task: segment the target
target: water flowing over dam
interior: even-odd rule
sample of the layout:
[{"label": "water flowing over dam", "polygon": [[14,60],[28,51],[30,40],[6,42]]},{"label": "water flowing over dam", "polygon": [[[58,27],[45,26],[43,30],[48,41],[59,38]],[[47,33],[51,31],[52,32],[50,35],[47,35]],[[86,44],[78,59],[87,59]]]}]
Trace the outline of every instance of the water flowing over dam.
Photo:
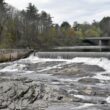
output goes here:
[{"label": "water flowing over dam", "polygon": [[36,55],[41,58],[59,58],[70,59],[76,57],[95,57],[93,58],[99,57],[100,58],[101,57],[110,58],[110,52],[38,52],[34,55]]},{"label": "water flowing over dam", "polygon": [[[0,108],[1,110],[12,109],[17,108],[15,109],[40,110],[109,110],[110,108],[110,74],[110,61],[108,58],[100,57],[99,58],[93,57],[95,58],[89,57],[77,57],[66,59],[59,57],[58,58],[56,53],[55,52],[55,56],[40,58],[38,53],[34,53],[29,56],[29,57],[15,61],[12,62],[0,63],[0,104],[1,102]],[[61,54],[62,56],[65,54]]]}]

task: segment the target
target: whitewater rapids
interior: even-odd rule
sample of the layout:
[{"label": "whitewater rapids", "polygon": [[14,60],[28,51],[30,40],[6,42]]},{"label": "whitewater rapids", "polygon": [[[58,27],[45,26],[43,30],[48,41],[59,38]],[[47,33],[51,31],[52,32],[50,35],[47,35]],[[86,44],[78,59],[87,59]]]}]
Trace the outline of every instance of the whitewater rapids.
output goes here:
[{"label": "whitewater rapids", "polygon": [[[1,63],[0,66],[0,73],[3,74],[11,74],[15,77],[21,76],[30,78],[33,80],[40,81],[44,80],[48,82],[48,84],[52,84],[56,87],[57,85],[59,88],[62,87],[67,89],[68,87],[68,92],[72,91],[73,90],[77,92],[76,88],[69,88],[71,83],[75,83],[76,85],[74,86],[79,86],[80,89],[82,85],[82,84],[78,82],[76,81],[78,81],[85,78],[91,78],[96,79],[100,81],[100,83],[94,84],[89,84],[85,85],[83,84],[84,87],[88,86],[92,87],[96,87],[102,89],[107,89],[110,85],[109,86],[110,78],[110,60],[106,58],[90,58],[76,57],[72,59],[63,59],[60,57],[57,59],[44,58],[40,58],[36,56],[32,55],[28,56],[30,57],[23,59],[19,59],[21,60],[5,63]],[[59,70],[63,70],[65,66],[69,65],[73,65],[71,64],[80,64],[85,65],[96,66],[101,68],[105,71],[97,71],[92,75],[94,76],[86,76],[86,75],[82,77],[72,77],[70,76],[66,77],[60,76],[49,74],[48,73]],[[82,106],[83,109],[89,108],[88,110],[92,107],[96,106],[95,105],[94,103],[88,103],[86,102],[78,107],[76,106],[67,105],[68,110],[74,110],[72,109],[80,110]],[[76,94],[73,96],[82,100],[90,100],[94,101],[96,97],[92,97],[80,94]],[[109,104],[110,102],[110,96],[109,94],[106,96],[101,97],[96,99],[98,100],[98,101],[103,99],[105,101]],[[62,110],[64,109],[62,105],[56,108],[58,109],[56,110]],[[57,109],[51,108],[56,105],[54,105],[50,107],[46,110],[55,110]],[[56,80],[57,80],[57,82],[53,82]],[[97,97],[99,97],[98,95]],[[97,108],[96,110],[98,110]],[[64,86],[61,86],[62,85]]]}]

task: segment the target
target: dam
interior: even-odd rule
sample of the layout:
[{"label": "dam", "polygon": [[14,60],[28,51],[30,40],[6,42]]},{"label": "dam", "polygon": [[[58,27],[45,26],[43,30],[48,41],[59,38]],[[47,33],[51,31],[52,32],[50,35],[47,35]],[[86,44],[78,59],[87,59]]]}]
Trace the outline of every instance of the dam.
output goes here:
[{"label": "dam", "polygon": [[56,47],[49,51],[43,52],[37,52],[36,55],[41,58],[59,58],[70,59],[76,57],[95,57],[93,58],[98,57],[96,58],[103,57],[110,58],[110,37],[93,37],[89,38],[85,38],[83,41],[83,45],[81,46],[82,45],[78,46],[66,46]]},{"label": "dam", "polygon": [[110,37],[93,37],[89,38],[85,38],[83,41],[83,45],[77,46],[68,46],[56,47],[52,49],[49,51],[40,51],[29,49],[0,49],[0,62],[11,61],[16,60],[27,57],[28,56],[32,53],[33,53],[35,57],[36,56],[40,58],[54,58],[71,59],[77,57],[89,57],[98,58],[102,57],[109,58],[110,60]]},{"label": "dam", "polygon": [[102,57],[109,58],[110,60],[110,52],[37,52],[36,55],[40,58],[60,58],[67,59],[71,59],[75,57],[90,57],[97,58],[95,57],[99,58]]}]

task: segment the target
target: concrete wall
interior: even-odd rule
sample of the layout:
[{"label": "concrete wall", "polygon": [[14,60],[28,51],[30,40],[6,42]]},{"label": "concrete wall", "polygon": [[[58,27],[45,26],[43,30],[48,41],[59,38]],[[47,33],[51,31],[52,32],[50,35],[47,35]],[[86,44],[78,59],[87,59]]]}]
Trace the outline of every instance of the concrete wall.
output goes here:
[{"label": "concrete wall", "polygon": [[12,61],[22,58],[27,57],[31,52],[32,54],[32,50],[28,49],[0,49],[0,62],[11,61]]}]

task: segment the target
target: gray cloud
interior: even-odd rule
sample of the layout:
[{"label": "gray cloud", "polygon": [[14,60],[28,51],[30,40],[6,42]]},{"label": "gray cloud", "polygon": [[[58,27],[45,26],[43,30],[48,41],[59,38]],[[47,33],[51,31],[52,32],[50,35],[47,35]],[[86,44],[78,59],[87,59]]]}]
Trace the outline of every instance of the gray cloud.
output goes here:
[{"label": "gray cloud", "polygon": [[71,23],[72,25],[74,21],[82,22],[86,21],[91,22],[95,19],[99,21],[100,20],[105,16],[109,16],[110,12],[110,0],[22,0],[22,2],[17,0],[7,0],[5,1],[20,9],[22,9],[26,7],[29,2],[31,2],[35,4],[41,12],[41,10],[44,10],[51,14],[52,17],[54,17],[53,20],[55,23],[61,23],[63,21],[67,21]]}]

